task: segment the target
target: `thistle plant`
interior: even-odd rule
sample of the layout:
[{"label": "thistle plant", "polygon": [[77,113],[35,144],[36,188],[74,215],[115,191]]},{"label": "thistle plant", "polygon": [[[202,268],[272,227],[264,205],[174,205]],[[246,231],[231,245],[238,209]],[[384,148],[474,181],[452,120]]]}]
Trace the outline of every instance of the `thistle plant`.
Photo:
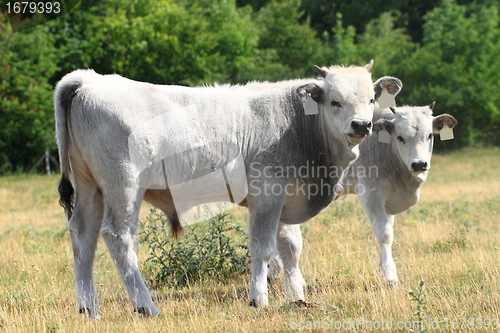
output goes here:
[{"label": "thistle plant", "polygon": [[142,271],[149,275],[153,286],[158,287],[164,285],[181,286],[196,280],[215,279],[222,282],[226,282],[233,277],[247,272],[250,268],[250,255],[246,243],[248,238],[240,226],[231,222],[229,213],[225,212],[215,215],[206,208],[206,213],[209,217],[207,221],[184,227],[185,234],[178,239],[173,239],[169,234],[169,224],[165,215],[154,208],[150,208],[151,213],[145,220],[140,222],[141,230],[139,234],[139,241],[148,245],[149,256],[141,267]]},{"label": "thistle plant", "polygon": [[417,318],[420,324],[419,327],[419,333],[425,333],[429,331],[429,330],[425,328],[424,321],[429,318],[425,318],[424,312],[426,308],[427,301],[426,301],[424,296],[426,291],[425,288],[425,284],[424,280],[421,280],[419,286],[413,289],[409,289],[410,302],[416,302],[416,307],[414,313],[413,311],[413,316]]}]

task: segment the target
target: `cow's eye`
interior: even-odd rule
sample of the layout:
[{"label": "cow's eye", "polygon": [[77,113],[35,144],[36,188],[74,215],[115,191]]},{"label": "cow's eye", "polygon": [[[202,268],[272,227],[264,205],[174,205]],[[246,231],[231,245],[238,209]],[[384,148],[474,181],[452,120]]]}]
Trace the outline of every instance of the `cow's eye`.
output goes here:
[{"label": "cow's eye", "polygon": [[374,104],[375,102],[374,98],[373,100],[372,98],[370,101],[370,104]]},{"label": "cow's eye", "polygon": [[339,102],[332,100],[331,102],[331,106],[334,107],[341,107],[341,104]]},{"label": "cow's eye", "polygon": [[397,137],[397,138],[400,142],[405,143],[405,140],[400,136]]}]

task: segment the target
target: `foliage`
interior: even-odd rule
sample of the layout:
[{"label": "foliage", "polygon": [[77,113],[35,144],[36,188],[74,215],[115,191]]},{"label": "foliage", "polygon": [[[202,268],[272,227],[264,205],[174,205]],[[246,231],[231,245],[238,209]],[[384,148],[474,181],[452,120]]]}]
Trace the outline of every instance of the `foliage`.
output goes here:
[{"label": "foliage", "polygon": [[436,150],[476,145],[500,145],[500,60],[500,23],[498,3],[489,1],[445,0],[438,2],[382,1],[368,2],[364,0],[320,2],[313,0],[157,0],[132,1],[124,0],[88,0],[80,3],[66,15],[42,25],[13,35],[5,17],[0,17],[0,173],[28,170],[49,146],[55,156],[52,91],[62,76],[78,68],[91,68],[102,74],[117,73],[132,79],[160,84],[200,85],[206,83],[245,83],[251,80],[279,80],[316,76],[311,65],[354,64],[363,65],[374,58],[373,78],[391,74],[402,79],[404,87],[397,100],[401,104],[422,105],[437,101],[435,114],[447,112],[456,117],[459,123],[455,130],[455,140],[443,144],[437,139]]},{"label": "foliage", "polygon": [[287,66],[293,70],[309,68],[314,62],[315,55],[320,46],[320,42],[315,37],[315,32],[310,28],[308,24],[300,24],[297,19],[301,14],[298,10],[300,3],[298,0],[287,0],[281,1],[273,0],[261,10],[259,22],[263,28],[261,32],[259,44],[259,49],[267,49],[271,48],[276,49],[279,63]]},{"label": "foliage", "polygon": [[[440,1],[424,0],[416,2],[409,0],[373,0],[369,1],[365,0],[335,0],[331,1],[303,0],[301,8],[305,12],[304,16],[309,17],[311,22],[311,26],[320,34],[325,32],[330,33],[338,23],[339,18],[338,14],[342,14],[341,15],[344,26],[353,26],[357,34],[362,34],[365,30],[368,24],[374,19],[380,17],[383,13],[396,11],[402,14],[397,17],[396,23],[396,27],[405,29],[413,42],[422,42],[422,26],[424,22],[423,17],[427,12],[440,4]],[[465,0],[464,2],[473,2]]]},{"label": "foliage", "polygon": [[316,75],[312,67],[315,63],[324,63],[322,58],[323,46],[320,40],[316,38],[316,32],[310,28],[308,22],[300,23],[299,18],[302,14],[299,10],[300,0],[285,0],[281,1],[273,0],[261,9],[255,19],[258,30],[258,49],[255,54],[255,60],[243,69],[238,79],[239,83],[257,79],[274,81],[302,77],[310,77]]},{"label": "foliage", "polygon": [[498,9],[497,5],[480,6],[475,4],[467,6],[459,5],[453,0],[445,0],[441,6],[434,9],[425,16],[426,22],[424,26],[424,45],[405,61],[405,77],[401,77],[405,85],[411,87],[401,94],[414,103],[421,101],[429,103],[436,99],[437,108],[453,115],[460,122],[455,130],[457,139],[452,143],[455,147],[470,145],[477,142],[498,145],[500,141],[500,97],[497,92],[500,88],[500,63],[498,59],[500,52],[500,34]]},{"label": "foliage", "polygon": [[336,25],[332,29],[332,34],[330,34],[325,31],[323,34],[323,38],[325,41],[327,47],[324,48],[323,63],[326,64],[338,64],[349,65],[356,62],[358,58],[358,48],[355,42],[356,33],[354,27],[350,26],[344,28],[342,20],[342,14],[338,12],[336,16],[337,18]]},{"label": "foliage", "polygon": [[141,230],[140,237],[141,241],[147,244],[149,251],[149,256],[142,268],[143,271],[147,271],[152,277],[153,285],[159,286],[165,284],[180,286],[196,280],[203,280],[209,278],[224,282],[233,277],[248,271],[250,267],[250,258],[247,246],[235,244],[235,239],[242,241],[247,240],[246,234],[239,225],[234,225],[229,219],[230,214],[225,211],[215,216],[207,209],[206,214],[211,217],[203,224],[189,225],[185,228],[185,235],[176,240],[172,239],[168,234],[169,224],[164,214],[154,208],[150,208],[151,213],[147,218],[145,222],[141,222]]},{"label": "foliage", "polygon": [[57,69],[57,62],[56,51],[53,46],[54,41],[46,26],[41,26],[28,32],[23,32],[12,34],[8,22],[4,17],[0,15],[0,159],[0,174],[18,170],[32,165],[42,156],[46,146],[55,149],[54,131],[54,120],[52,102],[52,87],[48,81]]},{"label": "foliage", "polygon": [[[404,29],[395,27],[397,18],[400,16],[400,12],[385,12],[378,18],[374,19],[368,23],[363,34],[358,36],[359,59],[374,59],[373,77],[376,78],[386,75],[393,75],[398,77],[404,74],[404,69],[399,69],[398,66],[411,56],[417,47],[417,45],[411,42],[410,37],[406,35]],[[407,81],[403,80],[404,87],[403,91],[407,89]],[[413,89],[410,85],[409,90]]]},{"label": "foliage", "polygon": [[[222,0],[211,2],[202,0],[188,3],[174,2],[169,0],[132,2],[125,0],[103,0],[97,5],[80,10],[66,25],[71,24],[75,21],[85,23],[69,29],[76,29],[73,33],[72,43],[79,51],[70,50],[76,57],[72,62],[81,63],[80,67],[91,67],[100,73],[117,73],[136,80],[162,84],[198,85],[216,80],[227,81],[236,76],[237,70],[253,52],[256,42],[248,10],[237,8],[232,0]],[[244,25],[247,29],[236,29]],[[78,43],[78,39],[85,42]]]}]

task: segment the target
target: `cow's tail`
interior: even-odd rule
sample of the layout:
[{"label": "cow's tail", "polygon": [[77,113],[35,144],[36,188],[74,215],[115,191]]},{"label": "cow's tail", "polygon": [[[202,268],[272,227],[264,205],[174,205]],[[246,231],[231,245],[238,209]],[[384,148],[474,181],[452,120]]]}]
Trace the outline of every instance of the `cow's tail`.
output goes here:
[{"label": "cow's tail", "polygon": [[180,222],[180,220],[178,216],[176,211],[175,210],[173,214],[168,216],[168,220],[170,225],[170,230],[171,236],[175,239],[176,239],[183,234],[183,228]]},{"label": "cow's tail", "polygon": [[69,143],[69,128],[68,123],[71,110],[72,101],[77,91],[82,86],[82,80],[77,71],[65,76],[56,86],[54,94],[55,119],[56,127],[56,137],[59,150],[59,158],[62,174],[58,189],[60,196],[59,204],[63,207],[67,216],[68,220],[72,217],[75,195],[74,189],[70,180]]}]

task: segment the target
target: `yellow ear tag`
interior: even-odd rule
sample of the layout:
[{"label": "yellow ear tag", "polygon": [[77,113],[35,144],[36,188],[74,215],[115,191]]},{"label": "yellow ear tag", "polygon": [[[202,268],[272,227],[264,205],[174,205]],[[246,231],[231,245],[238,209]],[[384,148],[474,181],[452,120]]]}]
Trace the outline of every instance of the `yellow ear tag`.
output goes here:
[{"label": "yellow ear tag", "polygon": [[440,137],[441,141],[449,140],[454,139],[454,135],[452,129],[446,125],[441,129],[440,133]]},{"label": "yellow ear tag", "polygon": [[314,115],[319,113],[317,103],[313,100],[309,94],[307,96],[306,103],[305,101],[304,106],[305,114],[308,115]]},{"label": "yellow ear tag", "polygon": [[385,130],[381,130],[378,134],[378,141],[382,143],[389,144],[390,144],[390,134],[384,129]]},{"label": "yellow ear tag", "polygon": [[383,109],[396,106],[395,98],[393,95],[389,94],[387,90],[385,89],[383,89],[381,93],[381,95],[378,99],[379,107],[381,109]]}]

